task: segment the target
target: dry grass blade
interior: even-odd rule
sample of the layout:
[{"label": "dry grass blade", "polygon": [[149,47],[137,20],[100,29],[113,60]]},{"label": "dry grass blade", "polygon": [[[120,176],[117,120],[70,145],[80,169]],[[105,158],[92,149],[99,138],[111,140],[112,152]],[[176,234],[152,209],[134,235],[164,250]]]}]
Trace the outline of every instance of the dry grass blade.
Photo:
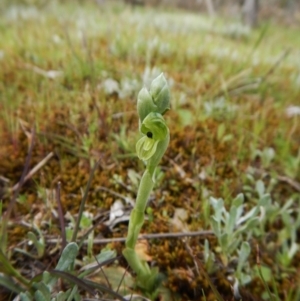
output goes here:
[{"label": "dry grass blade", "polygon": [[85,190],[84,195],[80,204],[79,212],[75,226],[71,241],[76,241],[77,235],[79,228],[81,218],[85,207],[85,203],[87,199],[88,195],[90,189],[94,174],[98,167],[100,163],[101,159],[99,159],[94,166],[90,173],[90,174],[87,185]]},{"label": "dry grass blade", "polygon": [[284,182],[288,184],[292,187],[297,191],[300,192],[300,183],[286,176],[277,176],[278,180],[282,182]]},{"label": "dry grass blade", "polygon": [[97,294],[96,293],[94,289],[83,280],[67,272],[62,271],[58,270],[50,270],[49,273],[50,274],[61,278],[79,286],[81,288],[93,295]]},{"label": "dry grass blade", "polygon": [[22,185],[28,180],[40,169],[54,156],[54,153],[52,152],[50,152],[47,156],[31,169],[26,175],[23,180],[23,182],[21,182],[21,180],[16,184],[13,186],[12,191],[17,191],[21,185]]},{"label": "dry grass blade", "polygon": [[[286,183],[294,189],[299,192],[300,192],[300,183],[286,176],[278,175],[274,177],[276,177],[279,181]],[[261,175],[266,174],[264,175],[268,174],[269,176],[269,172],[265,170],[256,168],[255,171],[256,172]]]},{"label": "dry grass blade", "polygon": [[92,273],[106,265],[108,265],[112,263],[121,258],[121,256],[119,256],[117,257],[111,258],[106,260],[102,262],[101,263],[97,261],[90,264],[86,265],[80,269],[80,272],[83,272],[84,274],[88,274]]},{"label": "dry grass blade", "polygon": [[3,217],[3,219],[1,225],[0,241],[1,249],[4,253],[6,252],[7,234],[7,228],[8,222],[14,207],[17,197],[22,186],[25,182],[26,180],[26,176],[29,168],[33,150],[35,139],[35,127],[33,126],[31,131],[32,135],[30,141],[28,152],[22,174],[19,182],[15,189],[13,191],[13,195],[8,205],[7,211],[6,212]]},{"label": "dry grass blade", "polygon": [[200,275],[201,272],[209,284],[210,287],[214,293],[218,301],[225,301],[218,291],[214,284],[212,282],[208,274],[205,270],[200,260],[194,255],[192,250],[186,241],[185,239],[184,241],[185,247],[190,256],[192,257],[196,268],[197,273]]},{"label": "dry grass blade", "polygon": [[269,286],[265,280],[261,270],[260,257],[259,245],[257,243],[256,248],[257,253],[256,258],[258,269],[259,274],[261,278],[266,291],[267,291],[269,297],[271,301],[276,301],[276,300],[270,290]]},{"label": "dry grass blade", "polygon": [[109,294],[113,296],[117,299],[122,301],[126,301],[128,299],[126,299],[119,294],[114,291],[110,289],[105,286],[99,284],[88,280],[83,280],[86,284],[95,289],[99,289],[97,290],[102,291]]},{"label": "dry grass blade", "polygon": [[62,242],[61,245],[61,252],[63,251],[66,245],[66,235],[64,218],[63,209],[60,196],[61,189],[61,185],[60,181],[57,185],[56,190],[56,198],[57,202],[59,219],[60,225]]}]

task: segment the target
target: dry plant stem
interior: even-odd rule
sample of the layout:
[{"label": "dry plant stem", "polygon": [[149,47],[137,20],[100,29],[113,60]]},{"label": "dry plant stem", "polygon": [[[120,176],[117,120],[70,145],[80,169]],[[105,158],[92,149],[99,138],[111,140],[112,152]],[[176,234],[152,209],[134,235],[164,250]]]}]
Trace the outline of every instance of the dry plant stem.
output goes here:
[{"label": "dry plant stem", "polygon": [[269,297],[271,301],[276,301],[276,300],[270,290],[269,286],[265,280],[263,275],[262,273],[260,259],[260,251],[259,246],[260,245],[256,244],[256,253],[257,251],[256,260],[259,274],[261,278],[266,291],[267,291]]},{"label": "dry plant stem", "polygon": [[[294,189],[299,192],[300,192],[300,183],[286,176],[277,175],[276,177],[279,181],[284,182],[288,184]],[[268,171],[261,169],[256,169],[254,170],[260,174],[269,174]]]},{"label": "dry plant stem", "polygon": [[218,301],[224,301],[223,297],[220,294],[212,282],[209,276],[205,270],[200,260],[194,255],[192,250],[188,244],[186,240],[183,240],[186,249],[189,254],[193,259],[197,273],[200,277],[201,273],[205,278],[207,282],[208,282],[211,289],[214,293]]},{"label": "dry plant stem", "polygon": [[[163,233],[143,234],[138,236],[137,240],[144,240],[170,238],[194,237],[205,237],[209,236],[214,235],[213,231],[208,230],[206,231],[184,232],[172,233]],[[121,237],[119,238],[112,238],[94,239],[93,242],[95,244],[103,244],[119,242],[125,242],[127,238]],[[48,238],[47,243],[52,244],[56,244],[61,240],[57,239],[49,239]],[[83,242],[83,244],[87,244],[87,242]]]},{"label": "dry plant stem", "polygon": [[292,49],[288,48],[286,49],[285,49],[281,55],[277,60],[265,74],[262,78],[262,82],[267,80],[266,79],[270,76],[270,75],[274,73],[274,72],[285,58],[290,54],[291,50]]},{"label": "dry plant stem", "polygon": [[211,96],[213,99],[224,95],[225,94],[229,94],[227,95],[233,94],[246,89],[251,89],[253,86],[254,88],[258,87],[267,80],[268,77],[273,74],[275,70],[279,67],[280,63],[288,56],[291,50],[292,49],[286,49],[278,59],[262,77],[254,79],[252,82],[243,83],[241,84],[237,84],[231,87],[229,87],[225,92],[223,88],[218,91]]},{"label": "dry plant stem", "polygon": [[[97,266],[98,266],[105,280],[107,287],[109,287],[111,290],[111,285],[107,276],[104,271],[103,272],[102,266],[99,262],[96,256],[94,256],[95,261],[97,262]],[[117,291],[118,293],[118,290]]]},{"label": "dry plant stem", "polygon": [[[52,152],[50,152],[47,156],[30,170],[25,177],[23,181],[22,185],[28,180],[41,168],[54,156],[54,153]],[[21,184],[21,179],[18,183],[13,186],[12,191],[16,191],[19,187]]]},{"label": "dry plant stem", "polygon": [[15,190],[11,190],[13,191],[13,195],[11,200],[8,205],[7,211],[6,212],[3,216],[1,231],[0,236],[0,245],[0,249],[3,251],[4,255],[6,251],[7,231],[7,225],[16,201],[18,195],[21,188],[25,181],[26,175],[29,168],[33,150],[35,138],[35,127],[33,127],[31,131],[32,135],[29,148],[27,157],[26,158],[24,168],[19,182],[18,185]]},{"label": "dry plant stem", "polygon": [[284,176],[277,176],[278,180],[282,182],[284,182],[288,184],[292,187],[299,192],[300,192],[300,183],[299,183],[288,177]]},{"label": "dry plant stem", "polygon": [[[96,192],[101,191],[101,190],[104,191],[108,192],[113,195],[124,200],[126,203],[129,199],[130,198],[128,198],[123,195],[112,190],[102,186],[98,186],[97,188],[96,186]],[[131,202],[132,202],[134,201],[130,199],[130,203]]]},{"label": "dry plant stem", "polygon": [[[80,239],[80,240],[78,244],[80,247],[87,242],[85,242],[86,239],[92,231],[94,231],[96,227],[97,227],[99,223],[97,223],[97,216],[94,220],[94,225],[92,226],[84,233]],[[94,243],[94,240],[93,241]]]},{"label": "dry plant stem", "polygon": [[[85,280],[82,280],[84,284],[90,286],[88,287],[96,289],[99,292],[106,293],[114,297],[113,301],[114,300],[129,301],[126,299],[121,295],[116,292],[112,289],[109,288],[104,285],[97,283],[94,282],[87,279],[83,279]],[[106,299],[99,299],[102,300],[108,300]],[[94,295],[96,295],[95,293]],[[99,300],[98,298],[97,300]]]},{"label": "dry plant stem", "polygon": [[100,163],[100,159],[99,159],[94,166],[90,174],[87,185],[85,190],[84,195],[80,204],[79,212],[78,215],[73,233],[71,241],[74,242],[76,242],[76,240],[79,228],[80,222],[84,209],[88,194],[92,181],[94,174]]},{"label": "dry plant stem", "polygon": [[66,245],[66,238],[65,225],[63,211],[62,205],[60,197],[61,186],[61,182],[58,182],[56,190],[56,197],[58,209],[58,213],[61,230],[61,239],[62,237],[61,252],[62,252]]}]

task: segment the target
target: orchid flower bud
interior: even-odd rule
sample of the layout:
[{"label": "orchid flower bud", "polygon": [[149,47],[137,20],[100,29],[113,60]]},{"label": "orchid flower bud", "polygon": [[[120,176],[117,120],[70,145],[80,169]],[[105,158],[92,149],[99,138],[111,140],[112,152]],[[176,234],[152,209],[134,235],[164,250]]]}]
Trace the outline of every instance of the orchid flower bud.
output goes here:
[{"label": "orchid flower bud", "polygon": [[150,93],[157,108],[156,112],[160,113],[160,114],[164,115],[164,113],[170,109],[170,92],[167,81],[162,72],[159,76],[152,81],[150,89]]},{"label": "orchid flower bud", "polygon": [[149,113],[154,112],[159,113],[163,115],[166,111],[170,109],[170,93],[168,85],[163,73],[153,80],[150,87],[150,93],[145,87],[139,92],[138,96],[137,107],[138,113],[141,123]]},{"label": "orchid flower bud", "polygon": [[147,115],[151,112],[155,112],[157,109],[157,107],[153,101],[153,100],[148,90],[145,87],[138,93],[137,109],[140,120],[140,122],[144,122],[143,121]]}]

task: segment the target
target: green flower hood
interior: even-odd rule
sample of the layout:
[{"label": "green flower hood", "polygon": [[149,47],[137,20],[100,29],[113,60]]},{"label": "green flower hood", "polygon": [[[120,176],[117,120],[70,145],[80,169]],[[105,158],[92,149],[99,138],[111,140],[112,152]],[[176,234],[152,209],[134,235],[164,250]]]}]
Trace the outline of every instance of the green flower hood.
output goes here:
[{"label": "green flower hood", "polygon": [[140,159],[146,161],[150,159],[156,152],[158,143],[163,140],[167,138],[168,132],[169,131],[162,115],[158,113],[151,112],[143,121],[141,125],[141,131],[144,136],[137,142],[136,147],[137,154]]}]

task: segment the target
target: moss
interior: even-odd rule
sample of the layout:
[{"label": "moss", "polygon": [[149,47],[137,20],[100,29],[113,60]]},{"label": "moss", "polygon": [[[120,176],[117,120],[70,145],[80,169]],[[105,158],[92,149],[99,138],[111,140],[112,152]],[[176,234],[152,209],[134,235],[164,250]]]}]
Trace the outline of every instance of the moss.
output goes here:
[{"label": "moss", "polygon": [[[215,102],[214,94],[222,93],[223,83],[228,82],[244,68],[252,68],[249,76],[240,78],[247,81],[262,75],[273,66],[267,61],[272,53],[267,45],[261,44],[262,63],[253,68],[249,62],[215,57],[214,51],[226,46],[244,56],[250,54],[246,45],[198,31],[196,35],[188,24],[185,34],[168,31],[167,26],[174,25],[171,15],[158,11],[159,17],[167,23],[166,28],[159,29],[141,22],[150,16],[147,11],[141,11],[142,17],[138,32],[136,27],[126,11],[116,16],[111,10],[105,15],[84,6],[77,10],[89,9],[89,19],[100,24],[101,30],[88,22],[85,47],[76,37],[76,22],[68,18],[67,32],[71,34],[68,40],[56,13],[43,11],[45,22],[20,20],[21,24],[0,20],[6,35],[10,37],[9,42],[0,41],[0,47],[5,53],[5,59],[1,59],[0,84],[1,99],[0,104],[0,176],[10,181],[0,179],[0,194],[4,212],[12,198],[10,190],[20,179],[28,153],[31,129],[35,126],[36,134],[29,168],[31,169],[51,152],[55,155],[25,183],[20,192],[27,201],[15,203],[8,230],[8,247],[10,251],[24,241],[28,229],[21,226],[22,222],[32,224],[37,214],[43,213],[44,221],[40,226],[46,236],[60,238],[61,234],[59,220],[52,210],[58,210],[54,192],[59,181],[61,185],[61,200],[64,213],[68,212],[75,218],[94,162],[101,159],[88,194],[86,210],[104,219],[96,222],[95,236],[109,238],[126,237],[127,222],[118,224],[113,231],[103,224],[111,206],[119,197],[98,187],[103,186],[117,194],[135,199],[136,193],[128,175],[130,169],[141,173],[144,165],[134,156],[138,125],[135,88],[122,99],[118,93],[106,94],[100,86],[106,78],[112,78],[122,86],[122,80],[134,79],[142,86],[142,75],[156,67],[164,71],[170,81],[173,95],[173,109],[166,114],[171,131],[171,143],[161,163],[162,179],[152,195],[149,204],[153,213],[142,229],[142,233],[166,233],[171,231],[170,220],[177,208],[185,209],[189,216],[186,222],[191,230],[199,230],[209,226],[209,222],[204,220],[202,210],[209,196],[225,198],[225,203],[238,193],[243,192],[249,166],[255,169],[254,180],[261,179],[261,170],[270,174],[262,179],[268,187],[274,175],[287,176],[288,162],[299,153],[300,129],[298,116],[287,118],[284,113],[287,106],[296,104],[299,98],[299,91],[292,79],[299,70],[294,65],[293,57],[267,78],[260,88],[223,95],[227,106],[234,105],[237,109],[229,114],[226,108],[217,114],[207,112],[206,104]],[[154,263],[167,277],[165,285],[184,300],[205,300],[216,300],[207,280],[196,272],[195,264],[181,239],[150,239],[148,251]],[[299,280],[295,272],[282,270],[273,254],[279,250],[277,232],[284,227],[281,219],[266,225],[267,236],[255,238],[249,262],[251,267],[256,265],[255,243],[260,244],[262,264],[268,266],[274,275],[280,296],[283,300],[289,288]],[[233,298],[227,270],[216,252],[217,271],[209,276],[226,301]],[[289,197],[299,198],[298,193],[288,182],[279,181],[271,191],[272,197],[281,207]],[[258,299],[265,289],[260,278],[254,278],[252,282],[241,290],[247,300]],[[261,159],[253,153],[268,147],[274,148],[276,156],[266,169]],[[59,255],[48,244],[47,251],[41,261],[42,266],[53,268]],[[189,239],[189,243],[196,256],[203,262],[203,237]],[[49,79],[36,73],[34,66],[47,70],[63,70],[62,78]],[[155,32],[158,44],[169,49],[165,54],[158,46],[145,54]],[[179,110],[189,110],[192,121],[183,124]],[[217,245],[217,239],[211,235],[206,237],[215,252]],[[224,135],[231,135],[230,140],[222,139],[218,133],[220,125],[224,125]],[[246,209],[250,210],[256,195],[246,197]],[[109,245],[121,254],[124,243],[114,243]],[[68,7],[64,4],[55,9],[68,17]],[[291,266],[299,270],[299,254],[295,255]],[[49,42],[56,33],[60,40],[56,46]],[[13,259],[21,269],[21,259],[28,260],[14,255]],[[95,254],[105,246],[94,245]],[[300,174],[295,172],[294,181],[300,181]],[[287,30],[278,27],[278,35]],[[255,33],[249,39],[255,44]],[[126,267],[126,262],[120,259],[120,265]],[[86,254],[84,248],[79,256]],[[113,179],[116,175],[121,183]]]}]

